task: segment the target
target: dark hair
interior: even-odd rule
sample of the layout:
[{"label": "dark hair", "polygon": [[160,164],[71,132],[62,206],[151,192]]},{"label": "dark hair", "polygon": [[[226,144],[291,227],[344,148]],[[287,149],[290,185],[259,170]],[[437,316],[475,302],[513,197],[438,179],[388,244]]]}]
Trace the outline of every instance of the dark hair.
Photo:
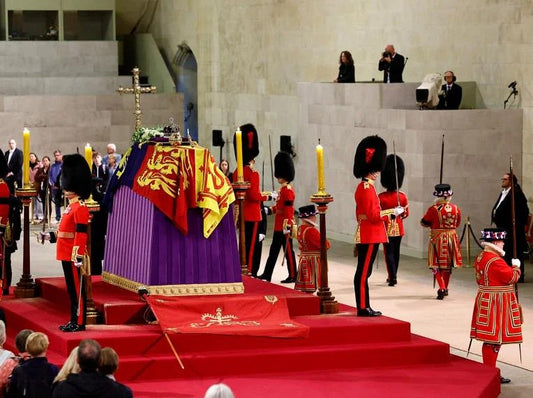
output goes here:
[{"label": "dark hair", "polygon": [[30,152],[30,155],[34,154],[33,155],[35,156],[36,160],[36,162],[39,162],[39,159],[36,153],[32,152]]},{"label": "dark hair", "polygon": [[17,350],[21,353],[26,351],[26,342],[29,335],[33,333],[33,331],[29,329],[23,329],[16,335],[15,339],[15,343]]},{"label": "dark hair", "polygon": [[78,363],[82,371],[93,372],[97,370],[100,364],[101,350],[101,346],[97,341],[90,339],[85,339],[80,342],[78,352]]},{"label": "dark hair", "polygon": [[[513,172],[513,182],[514,186],[516,189],[521,190],[521,188],[519,184],[518,185],[518,181],[516,176]],[[510,177],[510,172],[508,172],[506,173],[504,174]]]},{"label": "dark hair", "polygon": [[350,52],[346,50],[345,50],[341,52],[339,58],[339,63],[342,64],[342,55],[344,54],[347,60],[346,64],[351,65],[355,64],[352,56]]},{"label": "dark hair", "polygon": [[107,375],[111,375],[115,373],[118,368],[119,363],[119,359],[117,354],[113,348],[109,347],[102,348],[101,355],[100,364],[98,369],[100,374]]}]

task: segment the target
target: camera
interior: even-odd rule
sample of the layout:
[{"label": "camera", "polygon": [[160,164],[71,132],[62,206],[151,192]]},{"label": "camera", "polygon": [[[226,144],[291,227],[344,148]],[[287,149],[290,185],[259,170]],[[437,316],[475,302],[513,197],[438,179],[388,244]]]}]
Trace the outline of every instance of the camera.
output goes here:
[{"label": "camera", "polygon": [[382,57],[384,58],[389,57],[391,57],[391,53],[387,51],[386,51],[382,53]]}]

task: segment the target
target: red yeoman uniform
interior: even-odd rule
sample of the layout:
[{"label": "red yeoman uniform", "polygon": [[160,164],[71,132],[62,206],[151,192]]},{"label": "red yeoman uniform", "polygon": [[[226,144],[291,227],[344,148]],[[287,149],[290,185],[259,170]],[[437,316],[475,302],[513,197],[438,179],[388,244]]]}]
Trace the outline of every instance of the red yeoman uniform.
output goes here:
[{"label": "red yeoman uniform", "polygon": [[453,193],[449,184],[437,184],[435,188],[434,196],[438,198],[435,204],[429,208],[421,221],[421,226],[431,228],[430,237],[428,244],[428,267],[432,269],[434,275],[439,287],[437,299],[441,300],[448,295],[448,289],[451,273],[453,268],[462,266],[462,258],[460,242],[455,229],[460,225],[461,219],[461,212],[458,206],[449,202]]},{"label": "red yeoman uniform", "polygon": [[[310,205],[299,208],[299,216],[302,220],[302,224],[298,228],[297,236],[300,252],[298,266],[298,272],[294,289],[306,292],[315,292],[319,286],[320,278],[320,264],[321,248],[320,233],[318,229],[307,221],[307,218],[316,214],[316,210],[314,205]],[[330,248],[330,242],[326,239],[326,250]]]},{"label": "red yeoman uniform", "polygon": [[[512,267],[507,264],[503,257],[505,253],[503,249],[507,233],[504,229],[496,228],[487,228],[482,231],[482,243],[484,250],[477,257],[474,264],[478,289],[474,306],[470,334],[471,339],[476,339],[483,342],[482,355],[484,364],[495,367],[501,344],[522,343],[522,318],[515,285],[521,276],[520,263],[519,259],[512,259]],[[508,383],[512,381],[500,376],[500,383]]]}]

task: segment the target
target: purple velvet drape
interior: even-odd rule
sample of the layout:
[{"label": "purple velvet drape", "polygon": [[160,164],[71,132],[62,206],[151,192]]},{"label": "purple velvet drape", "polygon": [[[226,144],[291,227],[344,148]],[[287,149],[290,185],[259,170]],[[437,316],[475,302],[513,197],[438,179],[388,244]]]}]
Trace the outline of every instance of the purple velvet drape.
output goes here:
[{"label": "purple velvet drape", "polygon": [[189,209],[188,214],[189,232],[187,236],[180,233],[172,223],[146,199],[138,195],[126,186],[121,186],[114,196],[113,210],[109,215],[104,264],[104,271],[147,285],[200,284],[213,283],[230,283],[242,281],[237,241],[234,224],[232,207],[209,238],[203,237],[203,222],[201,209]]}]

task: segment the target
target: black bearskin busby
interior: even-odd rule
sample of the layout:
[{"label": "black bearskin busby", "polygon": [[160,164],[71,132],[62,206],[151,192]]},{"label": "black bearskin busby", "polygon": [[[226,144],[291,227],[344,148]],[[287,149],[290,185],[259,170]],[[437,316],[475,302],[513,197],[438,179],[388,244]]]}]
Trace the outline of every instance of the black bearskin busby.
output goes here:
[{"label": "black bearskin busby", "polygon": [[79,154],[72,154],[68,155],[64,155],[62,165],[60,181],[63,190],[73,192],[77,194],[83,199],[88,199],[91,193],[92,181],[91,171],[85,158]]},{"label": "black bearskin busby", "polygon": [[3,155],[1,153],[0,156],[0,178],[5,178],[9,171],[7,161]]},{"label": "black bearskin busby", "polygon": [[[250,161],[255,158],[259,155],[259,143],[257,130],[253,124],[248,123],[243,125],[239,128],[242,134],[242,140],[243,162],[244,165],[249,164]],[[236,134],[234,134],[233,141],[235,155],[237,158],[236,151]]]},{"label": "black bearskin busby", "polygon": [[[401,188],[403,181],[405,173],[405,166],[403,161],[400,157],[396,155],[396,163],[395,160],[395,154],[391,154],[386,157],[385,167],[381,173],[381,185],[389,191],[395,191]],[[398,186],[397,188],[396,184],[396,174],[397,172]]]},{"label": "black bearskin busby", "polygon": [[376,135],[372,136],[367,136],[358,144],[354,158],[353,174],[357,178],[361,178],[373,172],[383,171],[385,164],[387,148],[385,141],[380,137]]},{"label": "black bearskin busby", "polygon": [[277,178],[282,178],[288,182],[294,181],[295,173],[294,164],[292,158],[290,154],[286,152],[281,151],[275,156],[274,163],[274,176]]}]

